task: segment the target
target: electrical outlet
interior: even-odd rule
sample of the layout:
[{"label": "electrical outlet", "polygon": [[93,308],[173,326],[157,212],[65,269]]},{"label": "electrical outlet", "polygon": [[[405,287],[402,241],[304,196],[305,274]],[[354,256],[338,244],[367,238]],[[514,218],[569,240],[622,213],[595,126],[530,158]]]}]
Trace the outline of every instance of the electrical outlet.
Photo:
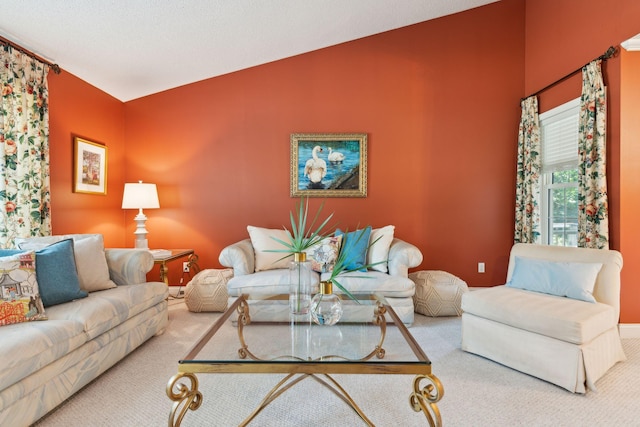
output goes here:
[{"label": "electrical outlet", "polygon": [[183,272],[188,272],[190,271],[189,262],[183,262]]},{"label": "electrical outlet", "polygon": [[478,273],[484,273],[485,271],[485,263],[483,262],[479,262],[478,265]]},{"label": "electrical outlet", "polygon": [[184,290],[182,289],[181,288],[178,292],[178,296],[183,296],[184,294]]}]

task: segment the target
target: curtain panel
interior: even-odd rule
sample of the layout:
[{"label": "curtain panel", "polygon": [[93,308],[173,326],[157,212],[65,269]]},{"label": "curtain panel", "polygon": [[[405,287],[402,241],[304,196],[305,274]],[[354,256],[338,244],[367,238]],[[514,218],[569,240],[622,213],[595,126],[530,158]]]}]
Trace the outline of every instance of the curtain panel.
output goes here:
[{"label": "curtain panel", "polygon": [[580,111],[578,149],[579,156],[578,177],[578,247],[608,249],[609,245],[608,212],[608,204],[606,174],[606,92],[601,71],[601,60],[596,60],[582,68],[583,81]]},{"label": "curtain panel", "polygon": [[534,243],[539,242],[540,234],[540,213],[539,209],[541,171],[542,167],[540,131],[538,111],[538,101],[536,96],[532,96],[521,101],[522,113],[519,128],[516,185],[515,230],[514,239],[515,243]]},{"label": "curtain panel", "polygon": [[2,91],[0,113],[0,247],[5,248],[12,247],[15,238],[51,234],[50,203],[48,89],[47,76],[49,66],[8,46],[0,46],[0,87]]}]

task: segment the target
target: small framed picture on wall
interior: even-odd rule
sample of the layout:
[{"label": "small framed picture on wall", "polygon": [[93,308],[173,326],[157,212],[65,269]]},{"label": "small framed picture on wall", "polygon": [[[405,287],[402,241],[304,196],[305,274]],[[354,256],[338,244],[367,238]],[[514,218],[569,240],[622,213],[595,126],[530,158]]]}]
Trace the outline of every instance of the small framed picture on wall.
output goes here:
[{"label": "small framed picture on wall", "polygon": [[73,191],[79,193],[99,194],[103,195],[107,195],[107,146],[78,137],[74,137],[74,178]]}]

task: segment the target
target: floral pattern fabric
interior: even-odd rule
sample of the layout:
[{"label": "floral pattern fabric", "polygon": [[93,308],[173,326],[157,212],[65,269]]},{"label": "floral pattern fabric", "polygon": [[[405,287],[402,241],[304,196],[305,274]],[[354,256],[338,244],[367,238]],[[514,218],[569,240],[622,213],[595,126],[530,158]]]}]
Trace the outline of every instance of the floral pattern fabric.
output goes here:
[{"label": "floral pattern fabric", "polygon": [[541,144],[537,96],[532,96],[521,101],[522,113],[519,128],[517,163],[516,191],[515,226],[514,241],[518,243],[534,243],[539,241],[540,235],[540,214],[539,210],[540,190],[540,176],[542,165],[541,154]]},{"label": "floral pattern fabric", "polygon": [[0,106],[0,247],[7,248],[12,247],[14,238],[42,235],[47,235],[51,233],[50,211],[48,97],[47,73],[50,67],[8,46],[0,46],[0,87],[1,91]]},{"label": "floral pattern fabric", "polygon": [[582,68],[583,82],[580,111],[578,149],[579,156],[578,177],[578,247],[608,249],[609,245],[608,230],[608,204],[606,174],[606,92],[601,71],[601,60],[596,60]]}]

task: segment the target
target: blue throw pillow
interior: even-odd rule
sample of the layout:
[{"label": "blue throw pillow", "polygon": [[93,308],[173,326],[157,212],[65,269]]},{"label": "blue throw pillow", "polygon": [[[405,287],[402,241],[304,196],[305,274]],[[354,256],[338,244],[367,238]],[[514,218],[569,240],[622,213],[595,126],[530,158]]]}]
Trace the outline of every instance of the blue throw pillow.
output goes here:
[{"label": "blue throw pillow", "polygon": [[[52,306],[88,296],[87,292],[80,289],[79,281],[75,262],[73,240],[71,239],[66,239],[50,245],[40,250],[36,251],[36,275],[39,287],[40,294],[44,307]],[[23,250],[15,249],[6,250],[0,250],[0,257],[24,252]]]},{"label": "blue throw pillow", "polygon": [[346,233],[346,234],[339,229],[336,230],[335,235],[338,236],[343,236],[341,250],[346,254],[345,263],[346,270],[353,270],[366,271],[366,268],[362,268],[366,265],[366,258],[369,245],[370,236],[372,228],[369,225],[367,228]]},{"label": "blue throw pillow", "polygon": [[595,303],[596,301],[592,294],[597,276],[602,267],[601,263],[562,262],[528,258],[516,256],[513,273],[510,280],[506,285],[510,287],[522,289],[591,302]]}]

